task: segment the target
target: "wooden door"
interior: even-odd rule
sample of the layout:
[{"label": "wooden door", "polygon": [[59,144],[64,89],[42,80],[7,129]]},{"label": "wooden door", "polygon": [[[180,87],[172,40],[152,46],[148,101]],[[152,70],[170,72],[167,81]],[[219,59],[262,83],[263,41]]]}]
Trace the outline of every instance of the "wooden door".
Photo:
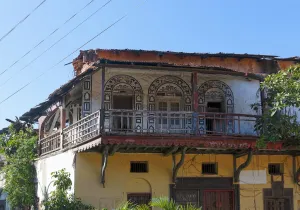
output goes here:
[{"label": "wooden door", "polygon": [[207,190],[205,191],[204,192],[204,205],[203,209],[206,210],[233,210],[234,208],[234,202],[233,195],[233,191],[229,190]]}]

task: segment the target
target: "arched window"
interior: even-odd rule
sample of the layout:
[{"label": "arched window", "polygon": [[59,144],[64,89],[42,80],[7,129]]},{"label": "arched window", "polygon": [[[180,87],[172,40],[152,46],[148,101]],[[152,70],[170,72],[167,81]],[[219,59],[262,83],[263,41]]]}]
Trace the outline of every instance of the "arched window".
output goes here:
[{"label": "arched window", "polygon": [[116,75],[111,78],[107,81],[105,85],[104,96],[104,104],[105,110],[111,110],[110,114],[112,117],[111,122],[113,125],[112,129],[116,131],[130,131],[134,128],[136,132],[141,130],[142,121],[142,117],[135,114],[138,114],[132,110],[142,110],[142,105],[143,93],[142,88],[139,82],[134,78],[130,76],[126,75]]},{"label": "arched window", "polygon": [[170,75],[166,75],[158,78],[153,81],[150,86],[148,92],[148,110],[154,112],[149,114],[150,116],[148,119],[148,128],[150,132],[154,132],[154,130],[157,132],[182,132],[187,130],[191,128],[191,122],[185,119],[187,118],[184,113],[180,113],[180,111],[191,111],[192,93],[191,89],[187,83],[182,79],[178,77]]},{"label": "arched window", "polygon": [[226,132],[233,132],[234,127],[233,122],[230,118],[225,115],[221,114],[217,115],[216,113],[234,113],[234,98],[233,93],[229,86],[225,83],[221,81],[217,80],[211,80],[203,83],[198,89],[198,103],[199,107],[198,108],[199,112],[210,112],[215,113],[210,115],[205,113],[205,117],[201,118],[199,122],[200,126],[200,133],[213,133],[213,132],[217,133],[221,132],[222,133],[226,130]]}]

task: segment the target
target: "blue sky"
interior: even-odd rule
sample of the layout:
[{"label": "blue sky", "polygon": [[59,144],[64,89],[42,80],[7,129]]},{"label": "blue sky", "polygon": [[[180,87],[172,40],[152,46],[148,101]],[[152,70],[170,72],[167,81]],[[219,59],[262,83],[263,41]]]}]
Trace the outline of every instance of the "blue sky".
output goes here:
[{"label": "blue sky", "polygon": [[[275,1],[271,0],[253,0],[249,1],[235,0],[146,0],[114,0],[102,10],[30,66],[20,72],[18,71],[93,12],[108,0],[95,0],[92,4],[39,47],[0,77],[0,85],[13,75],[13,79],[0,89],[0,101],[63,58],[124,14],[129,13],[128,17],[87,45],[82,49],[107,48],[119,48],[191,52],[221,52],[240,53],[273,54],[284,57],[299,55],[300,44],[299,35],[299,16],[300,0]],[[89,0],[48,0],[22,24],[0,43],[0,73],[86,4]],[[12,118],[19,116],[47,98],[50,93],[73,77],[73,70],[71,65],[65,66],[61,64],[4,103],[0,105],[0,128],[8,125],[4,118]],[[0,37],[4,34],[43,0],[37,0],[24,1],[18,0],[0,0]],[[80,53],[78,51],[63,63],[69,63]]]}]

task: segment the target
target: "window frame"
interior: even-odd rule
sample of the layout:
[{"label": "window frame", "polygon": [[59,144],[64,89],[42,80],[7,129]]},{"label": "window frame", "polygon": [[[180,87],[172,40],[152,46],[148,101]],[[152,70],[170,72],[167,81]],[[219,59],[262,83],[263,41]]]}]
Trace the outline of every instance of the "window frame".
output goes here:
[{"label": "window frame", "polygon": [[[279,175],[285,174],[284,173],[284,167],[283,163],[268,163],[268,174],[271,175],[276,175],[274,176]],[[279,165],[279,172],[270,173],[270,166],[273,166],[278,167]]]},{"label": "window frame", "polygon": [[[218,175],[218,163],[216,162],[203,162],[201,165],[201,173],[204,175]],[[203,169],[204,166],[202,166],[206,164],[207,166],[209,164],[214,165],[214,171],[215,169],[214,173],[204,172]]]}]

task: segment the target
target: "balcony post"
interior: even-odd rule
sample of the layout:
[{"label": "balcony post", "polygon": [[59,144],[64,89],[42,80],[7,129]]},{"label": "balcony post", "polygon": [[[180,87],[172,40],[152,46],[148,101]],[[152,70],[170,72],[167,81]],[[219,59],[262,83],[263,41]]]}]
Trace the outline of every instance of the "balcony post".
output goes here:
[{"label": "balcony post", "polygon": [[198,126],[198,113],[197,115],[198,109],[198,99],[197,82],[197,72],[193,72],[192,75],[192,83],[193,99],[193,111],[192,122],[192,126],[194,134],[197,134]]},{"label": "balcony post", "polygon": [[60,108],[60,149],[63,149],[63,129],[65,128],[66,120],[65,104],[64,98],[62,101],[62,104]]},{"label": "balcony post", "polygon": [[105,66],[102,66],[101,84],[101,102],[100,119],[100,123],[99,125],[100,129],[100,133],[103,133],[104,129],[105,119],[105,106],[104,102],[105,96],[105,73],[106,71]]}]

